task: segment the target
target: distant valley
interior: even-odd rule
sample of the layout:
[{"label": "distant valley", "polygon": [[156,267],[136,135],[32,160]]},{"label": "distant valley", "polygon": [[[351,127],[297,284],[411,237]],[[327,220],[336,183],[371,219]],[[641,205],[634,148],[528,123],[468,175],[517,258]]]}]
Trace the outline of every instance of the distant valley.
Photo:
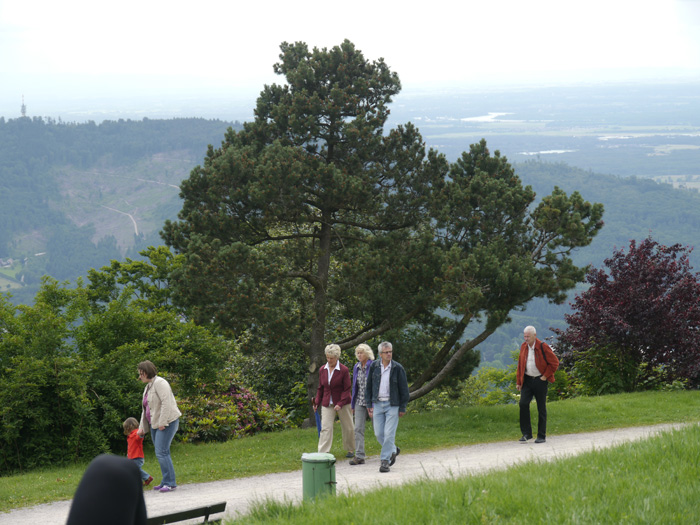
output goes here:
[{"label": "distant valley", "polygon": [[[625,248],[631,240],[650,236],[666,244],[700,245],[700,122],[700,84],[560,87],[470,93],[457,91],[399,95],[391,108],[390,128],[410,120],[418,126],[428,147],[434,147],[453,161],[471,144],[485,138],[491,151],[498,149],[513,163],[524,184],[531,184],[540,197],[558,186],[569,192],[579,191],[585,199],[605,204],[605,226],[591,246],[576,252],[576,263],[598,265],[617,248]],[[43,274],[73,282],[90,268],[99,268],[125,256],[137,258],[139,249],[162,243],[158,234],[166,219],[175,219],[181,206],[178,186],[203,159],[209,144],[219,146],[228,126],[240,127],[240,123],[197,118],[149,119],[77,123],[65,123],[50,118],[29,117],[14,119],[0,118],[0,291],[14,294],[13,303],[31,303]],[[536,324],[543,329],[561,325],[566,306],[556,307],[535,300],[524,312],[513,313],[514,325],[501,329],[480,348],[486,360],[506,362],[508,350],[518,339],[522,323]]]}]

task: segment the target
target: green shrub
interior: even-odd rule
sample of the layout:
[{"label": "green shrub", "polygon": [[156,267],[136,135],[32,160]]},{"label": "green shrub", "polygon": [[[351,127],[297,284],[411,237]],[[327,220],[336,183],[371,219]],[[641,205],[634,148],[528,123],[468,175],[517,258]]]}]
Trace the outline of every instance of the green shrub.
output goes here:
[{"label": "green shrub", "polygon": [[[255,393],[237,384],[234,377],[229,381],[220,381],[213,385],[203,386],[198,396],[180,400],[178,406],[183,414],[177,439],[187,442],[222,442],[259,432],[281,430],[292,426],[284,409],[270,407],[268,403],[259,399]],[[221,383],[226,383],[229,385],[222,388]]]},{"label": "green shrub", "polygon": [[603,395],[635,391],[638,371],[638,365],[630,355],[615,350],[605,345],[596,345],[579,356],[571,370],[571,375],[574,379],[578,391],[583,395]]},{"label": "green shrub", "polygon": [[555,382],[549,385],[548,392],[548,400],[553,401],[575,397],[578,395],[575,382],[571,378],[569,374],[565,370],[560,367],[555,374]]},{"label": "green shrub", "polygon": [[128,417],[140,417],[143,386],[135,371],[139,362],[148,359],[155,363],[161,375],[171,383],[176,399],[192,405],[192,414],[211,419],[201,430],[204,440],[219,439],[223,431],[230,438],[245,433],[282,428],[286,425],[286,414],[269,406],[244,389],[232,391],[230,382],[217,389],[211,399],[197,399],[204,393],[201,384],[212,384],[231,363],[238,350],[232,343],[191,322],[185,322],[174,312],[163,310],[145,311],[131,301],[127,292],[106,304],[91,304],[83,287],[71,289],[46,278],[33,306],[15,307],[0,293],[0,475],[51,465],[59,465],[90,459],[103,452],[121,454],[127,451],[121,423]]},{"label": "green shrub", "polygon": [[637,391],[656,390],[682,390],[688,387],[688,379],[672,379],[671,375],[663,365],[653,366],[645,362],[637,363],[632,356],[607,345],[600,345],[590,349],[584,354],[580,355],[571,370],[571,377],[574,383],[573,389],[583,395],[603,395]]}]

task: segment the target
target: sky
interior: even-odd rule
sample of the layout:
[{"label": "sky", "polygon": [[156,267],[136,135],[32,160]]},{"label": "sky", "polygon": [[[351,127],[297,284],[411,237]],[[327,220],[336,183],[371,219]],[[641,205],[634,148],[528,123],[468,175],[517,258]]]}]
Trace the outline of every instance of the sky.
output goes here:
[{"label": "sky", "polygon": [[381,57],[400,75],[404,92],[447,88],[470,89],[488,85],[504,86],[520,83],[589,82],[700,76],[700,0],[461,0],[434,0],[418,4],[388,0],[337,2],[327,0],[247,2],[227,0],[124,0],[115,3],[90,0],[0,0],[0,116],[11,118],[18,116],[23,95],[28,106],[47,116],[73,104],[103,103],[108,98],[163,104],[176,98],[225,97],[251,105],[264,85],[284,80],[273,73],[281,42],[305,41],[310,47],[333,47],[347,38],[371,61]]}]

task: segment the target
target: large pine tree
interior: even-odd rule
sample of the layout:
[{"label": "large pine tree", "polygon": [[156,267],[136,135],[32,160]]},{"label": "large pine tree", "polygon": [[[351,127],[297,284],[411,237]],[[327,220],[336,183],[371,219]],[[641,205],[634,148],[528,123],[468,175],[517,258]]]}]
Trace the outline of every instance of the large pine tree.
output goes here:
[{"label": "large pine tree", "polygon": [[[468,375],[479,360],[474,347],[507,320],[508,312],[539,295],[558,301],[584,274],[567,256],[574,247],[587,245],[601,226],[602,207],[584,202],[576,192],[570,197],[557,190],[533,209],[535,194],[523,185],[503,156],[490,154],[484,141],[471,147],[453,167],[436,151],[426,151],[418,130],[410,123],[387,130],[388,105],[401,86],[382,59],[369,63],[349,40],[331,49],[309,49],[304,43],[284,44],[275,71],[286,78],[287,84],[266,86],[258,99],[255,117],[240,133],[229,130],[220,148],[210,148],[203,166],[195,169],[181,187],[184,203],[178,222],[166,222],[164,239],[186,258],[173,279],[176,300],[187,306],[200,323],[213,323],[244,338],[247,346],[266,350],[273,361],[303,348],[308,357],[307,396],[315,394],[318,368],[325,362],[324,346],[334,341],[346,350],[362,342],[378,343],[380,336],[397,340],[395,358],[405,364],[415,380],[412,396],[421,396],[451,377]],[[479,322],[478,335],[463,342],[464,329]]]}]

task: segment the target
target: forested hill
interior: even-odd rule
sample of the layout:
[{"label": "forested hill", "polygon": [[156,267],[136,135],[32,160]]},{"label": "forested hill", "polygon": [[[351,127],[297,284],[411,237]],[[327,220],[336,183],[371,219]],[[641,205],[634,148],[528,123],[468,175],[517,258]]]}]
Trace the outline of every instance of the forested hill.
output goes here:
[{"label": "forested hill", "polygon": [[[568,192],[579,191],[586,200],[603,203],[606,211],[603,218],[605,225],[590,246],[579,251],[575,258],[578,263],[599,265],[612,254],[613,248],[627,247],[631,239],[639,240],[651,236],[656,240],[667,245],[678,243],[696,247],[700,246],[700,195],[696,191],[675,189],[669,184],[661,184],[647,178],[623,177],[598,174],[559,163],[530,162],[515,164],[516,172],[525,184],[531,185],[539,197],[549,194],[556,185]],[[700,253],[694,253],[695,266],[700,269]]]},{"label": "forested hill", "polygon": [[178,185],[203,158],[209,144],[219,146],[228,127],[241,128],[239,123],[200,119],[144,120],[139,121],[125,120],[76,124],[35,117],[6,120],[0,116],[0,291],[12,291],[16,302],[30,302],[42,274],[48,274],[60,280],[73,280],[93,267],[99,267],[151,244],[159,244],[158,232],[166,218],[175,218],[180,207]]},{"label": "forested hill", "polygon": [[[203,158],[208,145],[219,145],[228,127],[241,128],[238,123],[198,119],[151,120],[74,124],[40,118],[0,119],[0,259],[13,261],[12,266],[0,267],[0,291],[11,291],[17,302],[31,302],[41,275],[49,274],[60,280],[74,280],[91,268],[98,268],[124,256],[135,256],[138,250],[161,242],[158,234],[166,219],[174,219],[181,206],[178,185]],[[556,185],[569,192],[578,190],[585,199],[605,204],[605,226],[591,246],[578,251],[574,259],[580,264],[601,265],[614,249],[628,246],[630,239],[642,239],[650,235],[662,243],[697,246],[700,228],[700,195],[646,179],[601,175],[566,165],[531,161],[515,164],[516,173],[542,197]],[[561,323],[562,309],[536,302],[519,314],[546,328]],[[489,338],[493,349],[481,348],[486,356],[509,346],[513,337],[519,340],[520,325],[513,336]]]}]

